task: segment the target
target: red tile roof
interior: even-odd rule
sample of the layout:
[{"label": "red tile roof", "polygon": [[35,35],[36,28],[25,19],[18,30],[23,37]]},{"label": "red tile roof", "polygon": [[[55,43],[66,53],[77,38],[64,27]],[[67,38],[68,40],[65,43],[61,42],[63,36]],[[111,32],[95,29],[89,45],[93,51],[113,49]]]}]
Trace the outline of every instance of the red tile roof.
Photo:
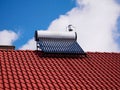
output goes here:
[{"label": "red tile roof", "polygon": [[89,89],[94,90],[103,89],[107,89],[116,90],[120,89],[120,53],[87,53],[87,57],[78,57],[72,58],[74,57],[52,57],[42,56],[42,52],[32,51],[22,51],[18,50],[18,51],[11,50],[9,51],[5,50],[1,50],[0,53],[0,90],[3,89],[7,90],[8,89],[57,89],[84,89]]}]

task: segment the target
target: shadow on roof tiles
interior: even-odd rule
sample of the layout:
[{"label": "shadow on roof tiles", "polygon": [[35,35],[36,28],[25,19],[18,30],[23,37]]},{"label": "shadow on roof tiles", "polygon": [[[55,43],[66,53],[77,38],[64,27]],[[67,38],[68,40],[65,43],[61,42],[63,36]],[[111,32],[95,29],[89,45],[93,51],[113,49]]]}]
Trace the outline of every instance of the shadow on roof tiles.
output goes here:
[{"label": "shadow on roof tiles", "polygon": [[36,51],[34,52],[37,56],[42,57],[46,58],[44,57],[48,58],[46,57],[53,58],[82,58],[80,59],[84,58],[87,58],[87,54],[86,53],[82,54],[77,54],[67,53],[69,54],[65,53],[45,53],[40,51]]}]

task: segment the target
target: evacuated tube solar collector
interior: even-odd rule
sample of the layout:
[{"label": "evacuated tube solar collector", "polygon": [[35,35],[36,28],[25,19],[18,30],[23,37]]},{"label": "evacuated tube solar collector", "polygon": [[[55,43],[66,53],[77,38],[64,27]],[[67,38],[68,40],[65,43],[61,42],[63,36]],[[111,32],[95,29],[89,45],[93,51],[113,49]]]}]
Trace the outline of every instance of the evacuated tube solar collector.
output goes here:
[{"label": "evacuated tube solar collector", "polygon": [[77,33],[71,30],[66,31],[62,32],[64,31],[44,31],[39,30],[35,31],[35,40],[37,43],[37,50],[39,49],[46,53],[84,53],[84,52],[77,42]]}]

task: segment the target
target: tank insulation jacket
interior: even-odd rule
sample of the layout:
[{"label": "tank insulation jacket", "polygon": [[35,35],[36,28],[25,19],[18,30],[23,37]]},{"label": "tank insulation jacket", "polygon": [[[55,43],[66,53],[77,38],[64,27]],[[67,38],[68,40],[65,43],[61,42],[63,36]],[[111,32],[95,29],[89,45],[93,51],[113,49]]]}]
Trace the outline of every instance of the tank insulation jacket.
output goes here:
[{"label": "tank insulation jacket", "polygon": [[50,40],[48,39],[53,40],[71,40],[76,41],[77,39],[77,33],[75,32],[63,31],[65,32],[61,31],[45,31],[37,30],[39,31],[35,31],[35,40],[37,41],[45,39]]}]

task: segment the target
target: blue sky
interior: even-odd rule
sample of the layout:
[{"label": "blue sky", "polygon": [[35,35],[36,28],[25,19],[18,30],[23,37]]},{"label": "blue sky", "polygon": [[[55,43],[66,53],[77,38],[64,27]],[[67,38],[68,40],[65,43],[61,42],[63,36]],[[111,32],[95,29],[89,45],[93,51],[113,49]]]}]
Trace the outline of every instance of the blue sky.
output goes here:
[{"label": "blue sky", "polygon": [[36,0],[0,0],[0,30],[5,30],[3,29],[12,30],[17,33],[20,33],[19,39],[18,40],[14,42],[14,46],[15,44],[16,48],[18,48],[22,45],[26,43],[28,40],[34,36],[34,31],[40,29],[47,29],[50,23],[53,20],[57,18],[58,18],[59,15],[64,14],[68,11],[75,6],[75,1],[69,0]]},{"label": "blue sky", "polygon": [[[1,33],[4,30],[11,31],[17,34],[17,38],[12,44],[16,46],[16,50],[23,46],[27,44],[27,48],[30,49],[29,45],[31,44],[32,46],[33,42],[34,32],[36,30],[63,30],[68,24],[72,24],[76,27],[78,34],[78,41],[85,51],[120,51],[120,0],[90,0],[92,1],[86,0],[37,0],[0,0],[0,29]],[[4,36],[6,35],[2,34],[0,34],[2,38],[2,35]],[[5,41],[7,39],[1,38]],[[9,40],[9,36],[7,36]],[[11,37],[14,38],[16,37]]]}]

